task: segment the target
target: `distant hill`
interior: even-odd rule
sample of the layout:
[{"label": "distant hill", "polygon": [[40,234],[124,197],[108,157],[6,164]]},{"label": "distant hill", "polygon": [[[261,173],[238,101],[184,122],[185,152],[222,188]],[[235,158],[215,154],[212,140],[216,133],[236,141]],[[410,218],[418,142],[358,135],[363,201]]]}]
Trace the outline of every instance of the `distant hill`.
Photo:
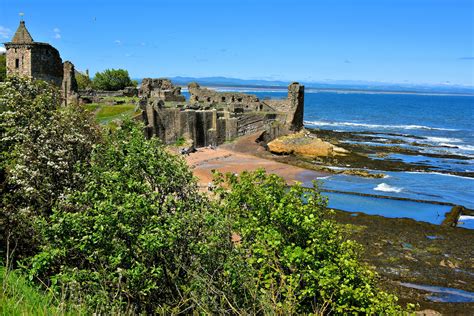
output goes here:
[{"label": "distant hill", "polygon": [[[340,91],[340,90],[359,91],[392,92],[453,94],[461,94],[474,95],[474,87],[467,86],[447,85],[400,84],[376,82],[353,81],[347,80],[333,80],[335,81],[315,82],[310,82],[300,81],[307,89],[330,90]],[[185,86],[191,82],[197,82],[203,86],[224,87],[238,87],[261,88],[285,88],[292,82],[288,81],[268,80],[256,80],[221,77],[203,77],[199,78],[193,77],[185,77],[179,76],[170,78],[174,84]],[[142,79],[135,79],[140,82]]]}]

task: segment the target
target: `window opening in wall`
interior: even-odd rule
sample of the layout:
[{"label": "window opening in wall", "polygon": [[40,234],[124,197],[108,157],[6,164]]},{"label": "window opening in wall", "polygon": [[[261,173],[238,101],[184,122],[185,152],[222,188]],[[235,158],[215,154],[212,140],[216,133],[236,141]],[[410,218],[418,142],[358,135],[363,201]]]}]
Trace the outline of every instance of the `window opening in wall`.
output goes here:
[{"label": "window opening in wall", "polygon": [[19,67],[19,59],[16,59],[15,62],[15,68],[18,69]]}]

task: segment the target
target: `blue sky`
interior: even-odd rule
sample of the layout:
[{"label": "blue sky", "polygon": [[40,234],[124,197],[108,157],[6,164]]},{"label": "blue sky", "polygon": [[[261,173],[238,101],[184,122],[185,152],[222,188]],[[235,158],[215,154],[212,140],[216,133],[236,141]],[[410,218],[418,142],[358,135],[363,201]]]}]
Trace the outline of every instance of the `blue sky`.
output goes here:
[{"label": "blue sky", "polygon": [[126,68],[132,77],[193,76],[223,76],[247,79],[298,80],[302,81],[355,80],[384,82],[474,85],[474,0],[285,0],[207,0],[105,1],[65,0],[61,1],[37,0],[0,0],[0,42],[8,41],[18,26],[20,12],[24,12],[27,26],[35,41],[48,42],[60,50],[63,60],[71,60],[79,70],[89,69],[91,74],[106,68]]}]

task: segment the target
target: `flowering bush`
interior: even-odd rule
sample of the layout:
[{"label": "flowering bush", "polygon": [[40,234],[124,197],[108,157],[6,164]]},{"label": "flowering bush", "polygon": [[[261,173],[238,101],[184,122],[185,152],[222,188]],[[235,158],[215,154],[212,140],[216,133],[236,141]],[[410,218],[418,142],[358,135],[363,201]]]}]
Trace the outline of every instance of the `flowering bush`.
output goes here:
[{"label": "flowering bush", "polygon": [[60,197],[81,186],[81,174],[77,172],[77,164],[87,162],[93,147],[100,139],[99,129],[91,116],[80,107],[60,107],[61,99],[58,90],[53,86],[41,81],[12,77],[0,84],[0,110],[1,152],[0,158],[2,201],[0,213],[0,233],[2,237],[1,251],[5,252],[8,244],[10,253],[16,248],[16,254],[20,255],[31,252],[40,242],[32,224],[36,216],[47,216]]}]

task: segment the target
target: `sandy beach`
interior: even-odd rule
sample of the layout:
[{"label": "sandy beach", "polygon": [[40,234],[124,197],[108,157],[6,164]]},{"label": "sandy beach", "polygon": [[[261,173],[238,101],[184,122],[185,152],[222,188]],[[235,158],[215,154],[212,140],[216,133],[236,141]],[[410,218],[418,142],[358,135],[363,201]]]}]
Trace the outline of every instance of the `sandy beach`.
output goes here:
[{"label": "sandy beach", "polygon": [[224,148],[219,147],[215,149],[207,148],[201,148],[196,151],[185,158],[188,164],[193,171],[194,175],[198,178],[199,186],[206,187],[212,180],[212,169],[224,173],[230,172],[239,174],[244,171],[253,171],[261,168],[265,169],[268,173],[276,174],[284,178],[288,184],[292,184],[300,180],[303,176],[315,178],[325,176],[326,174],[297,167],[262,158]]}]

